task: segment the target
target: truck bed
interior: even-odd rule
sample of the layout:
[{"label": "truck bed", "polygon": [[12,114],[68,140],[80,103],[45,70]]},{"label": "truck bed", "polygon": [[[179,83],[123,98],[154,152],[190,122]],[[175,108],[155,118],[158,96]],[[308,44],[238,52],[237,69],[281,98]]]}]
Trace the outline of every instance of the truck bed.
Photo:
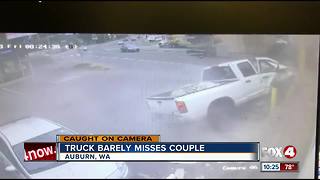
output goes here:
[{"label": "truck bed", "polygon": [[233,81],[213,82],[207,81],[203,81],[205,82],[201,82],[194,84],[190,84],[176,90],[170,91],[152,96],[148,98],[147,99],[148,106],[150,107],[151,112],[161,114],[165,114],[177,112],[177,109],[175,99],[181,97],[191,94],[206,90],[220,86],[225,84],[228,83],[235,82]]},{"label": "truck bed", "polygon": [[229,83],[234,82],[234,80],[230,81],[215,82],[207,81],[201,82],[199,83],[186,85],[176,90],[166,92],[151,96],[152,97],[146,98],[149,100],[171,100],[175,98],[181,97],[187,95],[205,90],[213,88]]}]

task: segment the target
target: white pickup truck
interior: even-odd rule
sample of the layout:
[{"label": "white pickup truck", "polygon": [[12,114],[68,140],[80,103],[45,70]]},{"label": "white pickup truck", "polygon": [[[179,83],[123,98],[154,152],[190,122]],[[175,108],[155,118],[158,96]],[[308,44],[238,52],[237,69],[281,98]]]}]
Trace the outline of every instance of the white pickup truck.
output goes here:
[{"label": "white pickup truck", "polygon": [[202,72],[202,80],[198,83],[186,85],[179,89],[155,95],[147,98],[147,103],[153,115],[164,117],[168,116],[180,120],[187,121],[205,119],[211,120],[223,119],[224,115],[232,113],[237,106],[268,94],[271,92],[272,82],[277,81],[277,82],[290,79],[294,76],[291,71],[285,66],[279,64],[276,60],[266,57],[254,57],[256,58],[232,61],[205,68]]}]

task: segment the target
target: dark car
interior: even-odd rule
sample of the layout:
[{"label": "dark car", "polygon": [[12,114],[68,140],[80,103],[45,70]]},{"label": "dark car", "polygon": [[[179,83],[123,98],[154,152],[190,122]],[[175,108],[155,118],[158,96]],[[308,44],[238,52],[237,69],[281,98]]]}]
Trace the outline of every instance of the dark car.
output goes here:
[{"label": "dark car", "polygon": [[137,46],[132,44],[125,44],[121,46],[121,52],[139,52],[140,50],[141,49]]},{"label": "dark car", "polygon": [[164,41],[160,41],[158,44],[160,48],[185,48],[187,47],[183,45],[178,43],[179,42],[174,42],[163,40]]}]

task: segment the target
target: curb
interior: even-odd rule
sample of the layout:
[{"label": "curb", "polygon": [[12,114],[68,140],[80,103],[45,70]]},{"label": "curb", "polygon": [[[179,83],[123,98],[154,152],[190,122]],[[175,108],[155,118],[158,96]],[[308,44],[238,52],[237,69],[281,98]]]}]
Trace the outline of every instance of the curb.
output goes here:
[{"label": "curb", "polygon": [[2,83],[0,83],[0,88],[13,84],[27,79],[32,77],[30,76],[32,75],[28,75],[14,80],[12,80],[8,82]]}]

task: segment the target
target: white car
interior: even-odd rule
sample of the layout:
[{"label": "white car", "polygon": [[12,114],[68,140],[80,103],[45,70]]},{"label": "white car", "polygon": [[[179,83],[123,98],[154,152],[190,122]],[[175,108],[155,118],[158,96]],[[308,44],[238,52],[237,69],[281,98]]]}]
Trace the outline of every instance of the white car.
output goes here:
[{"label": "white car", "polygon": [[31,162],[24,162],[24,142],[56,142],[56,134],[75,134],[75,132],[52,121],[40,118],[32,117],[23,119],[7,124],[0,127],[0,152],[9,163],[7,163],[5,168],[0,170],[1,171],[6,171],[10,172],[14,171],[18,172],[26,178],[41,178],[43,179],[52,178],[124,178],[128,175],[128,168],[125,162],[51,162],[47,161]]},{"label": "white car", "polygon": [[168,119],[172,119],[184,121],[193,121],[206,119],[212,122],[217,122],[217,120],[223,120],[227,118],[225,116],[233,114],[235,111],[235,107],[260,97],[270,94],[271,88],[275,82],[283,82],[293,78],[293,74],[285,65],[280,65],[277,61],[267,57],[257,57],[250,60],[246,59],[227,62],[212,66],[206,67],[202,72],[202,79],[199,83],[189,84],[175,90],[162,93],[147,98],[147,102],[152,114],[158,117],[165,117]]},{"label": "white car", "polygon": [[118,44],[119,45],[123,45],[127,42],[129,42],[129,39],[125,39],[118,41],[117,45]]},{"label": "white car", "polygon": [[159,36],[155,38],[155,41],[162,41],[164,39],[160,36]]}]

